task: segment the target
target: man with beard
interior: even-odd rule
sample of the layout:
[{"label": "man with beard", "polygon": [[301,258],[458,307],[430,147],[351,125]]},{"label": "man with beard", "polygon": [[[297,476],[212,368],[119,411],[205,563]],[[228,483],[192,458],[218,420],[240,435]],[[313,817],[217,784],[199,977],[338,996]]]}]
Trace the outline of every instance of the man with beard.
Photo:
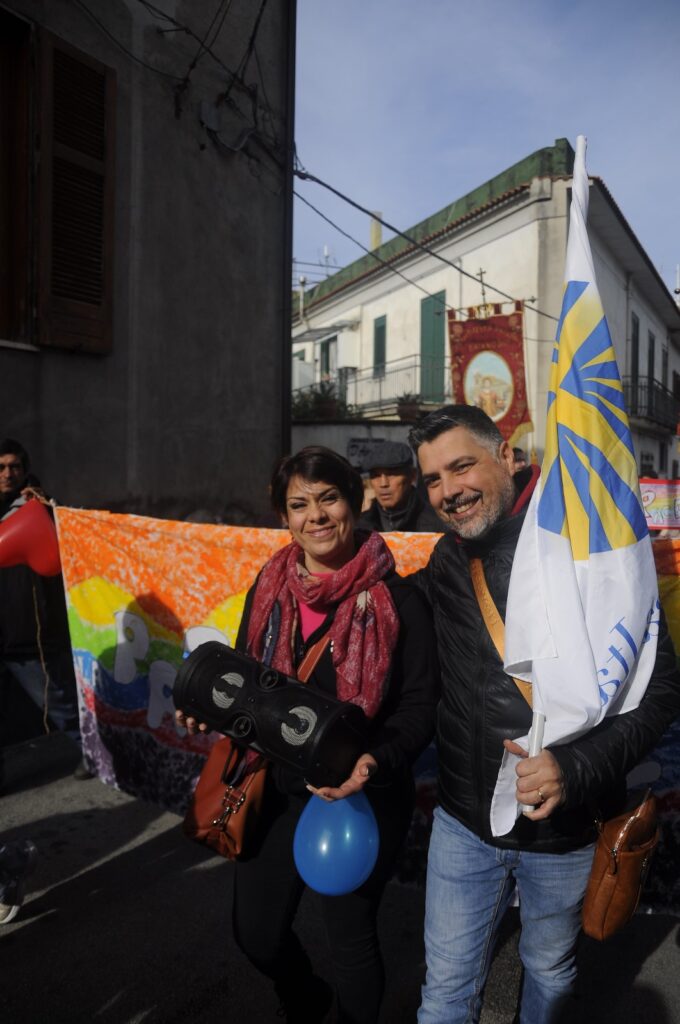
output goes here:
[{"label": "man with beard", "polygon": [[[442,695],[437,717],[438,796],[428,860],[425,935],[427,972],[418,1024],[452,1024],[478,1021],[484,987],[500,922],[516,887],[519,893],[522,928],[519,949],[524,969],[520,1014],[520,1024],[553,1024],[572,997],[576,975],[575,948],[580,926],[580,910],[592,862],[596,808],[606,820],[623,809],[626,774],[655,743],[680,712],[680,681],[665,623],[661,621],[655,669],[638,708],[606,719],[585,735],[530,757],[514,740],[529,733],[532,715],[529,705],[504,667],[486,627],[471,581],[469,558],[481,559],[491,596],[504,619],[511,568],[526,509],[540,471],[533,465],[516,472],[513,453],[490,418],[479,407],[449,406],[426,417],[410,434],[432,506],[449,521],[450,531],[438,542],[427,567],[413,577],[425,590],[433,610],[442,678]],[[530,807],[505,836],[492,835],[489,812],[504,749],[523,757],[517,768],[516,801]]]},{"label": "man with beard", "polygon": [[[12,676],[39,708],[44,709],[55,727],[81,745],[76,684],[74,674],[62,579],[61,575],[50,577],[41,576],[25,565],[0,568],[0,702],[2,706],[3,744],[11,738],[11,725],[6,721],[7,675]],[[0,521],[4,521],[17,512],[32,496],[37,480],[29,475],[29,456],[17,440],[6,438],[0,441]],[[92,773],[85,762],[81,761],[74,774],[77,779],[92,778]],[[0,747],[0,785],[2,781],[2,747]]]},{"label": "man with beard", "polygon": [[368,474],[375,497],[368,508],[362,514],[358,522],[358,527],[382,532],[399,531],[426,532],[443,532],[445,526],[428,503],[418,492],[416,485],[416,470],[410,448],[402,442],[384,441],[375,446],[365,460],[362,469]]}]

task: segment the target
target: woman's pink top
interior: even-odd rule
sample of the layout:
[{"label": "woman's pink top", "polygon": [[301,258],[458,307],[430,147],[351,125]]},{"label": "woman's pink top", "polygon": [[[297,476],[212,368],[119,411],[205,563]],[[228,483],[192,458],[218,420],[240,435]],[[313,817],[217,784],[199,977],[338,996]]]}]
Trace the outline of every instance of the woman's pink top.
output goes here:
[{"label": "woman's pink top", "polygon": [[[302,636],[304,642],[322,625],[330,610],[330,606],[322,605],[312,606],[299,601],[300,623],[300,629]],[[330,573],[318,573],[314,575],[330,575]]]}]

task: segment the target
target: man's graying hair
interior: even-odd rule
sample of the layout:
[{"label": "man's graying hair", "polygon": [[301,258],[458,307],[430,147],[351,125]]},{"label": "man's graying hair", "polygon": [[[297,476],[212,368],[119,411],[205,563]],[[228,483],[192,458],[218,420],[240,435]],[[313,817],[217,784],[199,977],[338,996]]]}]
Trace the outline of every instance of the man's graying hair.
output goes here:
[{"label": "man's graying hair", "polygon": [[478,443],[488,449],[494,456],[498,457],[498,450],[504,439],[496,426],[489,416],[478,407],[460,404],[446,406],[429,414],[409,431],[409,442],[416,455],[422,443],[431,442],[442,433],[457,427],[463,427],[473,436]]}]

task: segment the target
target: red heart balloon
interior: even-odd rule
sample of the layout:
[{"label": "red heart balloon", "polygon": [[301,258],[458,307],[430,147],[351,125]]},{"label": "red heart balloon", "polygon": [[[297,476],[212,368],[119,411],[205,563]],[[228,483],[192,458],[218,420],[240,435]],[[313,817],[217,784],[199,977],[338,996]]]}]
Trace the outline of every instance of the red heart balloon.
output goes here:
[{"label": "red heart balloon", "polygon": [[53,521],[44,505],[36,499],[32,499],[0,523],[0,567],[7,567],[24,564],[40,575],[49,576],[57,575],[61,570],[61,566],[56,529]]}]

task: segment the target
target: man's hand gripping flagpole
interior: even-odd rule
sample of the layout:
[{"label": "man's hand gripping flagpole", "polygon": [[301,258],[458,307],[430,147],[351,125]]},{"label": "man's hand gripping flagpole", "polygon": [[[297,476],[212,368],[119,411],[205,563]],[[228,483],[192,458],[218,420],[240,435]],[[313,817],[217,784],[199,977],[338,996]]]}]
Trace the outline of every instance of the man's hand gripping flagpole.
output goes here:
[{"label": "man's hand gripping flagpole", "polygon": [[[545,715],[541,712],[537,711],[533,711],[531,729],[529,735],[529,744],[528,757],[536,757],[541,751],[543,747],[543,741],[545,721]],[[529,804],[520,804],[520,811],[525,814],[534,811],[535,805]]]}]

